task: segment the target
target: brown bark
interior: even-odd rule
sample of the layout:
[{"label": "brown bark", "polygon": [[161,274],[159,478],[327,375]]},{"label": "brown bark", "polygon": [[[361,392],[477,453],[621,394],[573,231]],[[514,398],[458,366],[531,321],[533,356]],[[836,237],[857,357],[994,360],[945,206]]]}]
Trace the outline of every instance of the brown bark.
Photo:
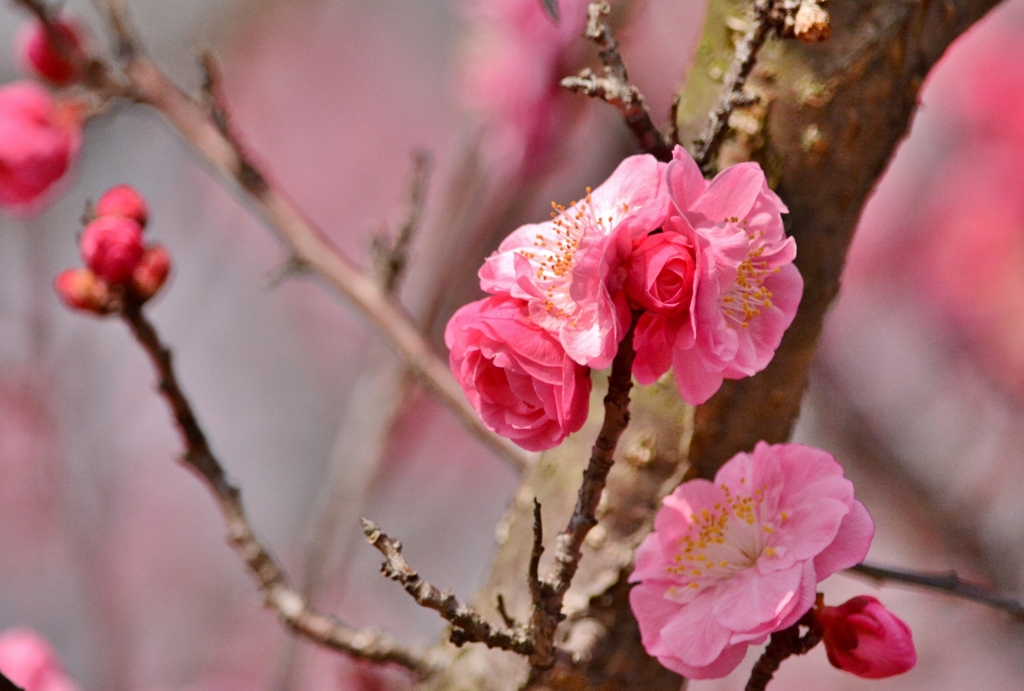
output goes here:
[{"label": "brown bark", "polygon": [[[923,78],[953,40],[998,3],[992,0],[832,0],[832,38],[818,46],[785,41],[766,53],[756,76],[768,102],[764,149],[756,152],[790,209],[786,227],[800,247],[797,262],[805,281],[805,294],[798,314],[768,370],[753,378],[727,383],[714,398],[696,411],[696,430],[689,452],[692,474],[711,477],[726,459],[764,439],[775,443],[787,439],[798,414],[810,366],[827,309],[838,292],[842,267],[861,209],[910,124]],[[530,675],[527,662],[513,654],[471,645],[459,650],[447,671],[424,683],[427,689],[503,691],[522,688],[572,690],[677,691],[682,681],[644,654],[628,605],[628,576],[633,550],[648,530],[660,498],[676,484],[682,469],[689,414],[669,384],[638,390],[632,407],[633,423],[625,433],[592,539],[588,539],[580,570],[565,603],[569,617],[559,630],[561,648],[569,651],[549,673]],[[527,476],[500,531],[493,571],[476,604],[479,611],[497,613],[497,596],[501,593],[511,616],[524,620],[530,610],[526,574],[532,546],[533,498],[540,498],[548,526],[569,515],[588,443],[597,432],[593,424],[551,453]]]}]

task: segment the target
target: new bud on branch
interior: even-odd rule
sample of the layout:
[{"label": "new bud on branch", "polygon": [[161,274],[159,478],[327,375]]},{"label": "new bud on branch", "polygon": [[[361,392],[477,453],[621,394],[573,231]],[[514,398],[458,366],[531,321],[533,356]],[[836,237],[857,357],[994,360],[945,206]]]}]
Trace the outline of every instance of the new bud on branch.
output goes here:
[{"label": "new bud on branch", "polygon": [[837,607],[825,607],[814,614],[823,627],[823,640],[829,661],[836,667],[861,677],[873,679],[886,678],[907,672],[915,666],[917,659],[910,628],[887,609],[876,598],[869,596],[858,596]]},{"label": "new bud on branch", "polygon": [[157,294],[169,276],[171,265],[169,252],[160,245],[145,245],[143,225],[148,219],[148,207],[143,197],[130,186],[120,185],[110,190],[101,197],[96,207],[99,216],[87,224],[80,238],[80,249],[85,268],[66,270],[57,277],[54,284],[57,294],[69,307],[98,314],[105,314],[115,311],[126,300],[145,302]]},{"label": "new bud on branch", "polygon": [[83,47],[85,34],[82,28],[70,19],[55,16],[51,24],[53,31],[57,34],[62,45],[70,54],[65,54],[41,22],[34,18],[21,27],[17,40],[17,55],[22,71],[45,80],[56,86],[67,86],[77,81],[82,75],[77,61],[84,56]]}]

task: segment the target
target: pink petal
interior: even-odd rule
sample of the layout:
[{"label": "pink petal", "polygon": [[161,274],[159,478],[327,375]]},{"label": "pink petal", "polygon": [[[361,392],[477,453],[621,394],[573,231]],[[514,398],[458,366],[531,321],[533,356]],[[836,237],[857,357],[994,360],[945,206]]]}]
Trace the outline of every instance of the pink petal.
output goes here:
[{"label": "pink petal", "polygon": [[866,556],[875,531],[873,522],[861,501],[854,500],[849,512],[844,518],[834,540],[813,560],[818,581],[823,580],[837,571],[859,564]]},{"label": "pink petal", "polygon": [[719,586],[713,611],[716,621],[728,630],[741,632],[757,629],[762,623],[776,621],[787,613],[798,598],[804,566],[801,562],[787,569],[768,574],[759,574],[756,568],[751,568],[737,574]]},{"label": "pink petal", "polygon": [[704,194],[690,206],[689,211],[698,214],[715,223],[719,223],[729,218],[735,217],[740,219],[745,218],[757,199],[764,184],[764,175],[759,165],[755,163],[742,163],[730,167],[718,174],[708,187]]}]

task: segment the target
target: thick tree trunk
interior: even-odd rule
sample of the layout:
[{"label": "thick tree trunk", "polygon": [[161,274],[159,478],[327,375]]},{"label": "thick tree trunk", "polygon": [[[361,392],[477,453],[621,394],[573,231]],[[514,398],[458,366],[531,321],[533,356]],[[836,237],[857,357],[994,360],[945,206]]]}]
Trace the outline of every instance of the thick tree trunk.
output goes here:
[{"label": "thick tree trunk", "polygon": [[[689,458],[691,475],[709,477],[735,452],[752,448],[758,440],[786,441],[797,416],[826,311],[838,292],[842,267],[861,209],[910,124],[921,82],[949,44],[997,3],[993,0],[832,0],[833,35],[826,43],[809,46],[790,41],[770,47],[761,60],[756,86],[768,99],[763,148],[755,152],[790,210],[786,226],[799,245],[797,263],[805,280],[804,297],[796,318],[770,366],[757,377],[727,383],[711,401],[697,409]],[[597,527],[588,539],[580,571],[566,601],[568,619],[562,626],[561,646],[577,653],[576,660],[531,678],[524,659],[471,644],[458,651],[449,671],[425,684],[436,691],[511,691],[518,688],[609,691],[677,691],[682,681],[645,655],[627,601],[631,552],[648,531],[658,502],[681,478],[691,429],[689,408],[678,401],[671,384],[636,390],[632,422],[620,446]],[[548,545],[570,515],[583,466],[601,419],[596,419],[559,449],[549,452],[522,485],[498,534],[499,546],[491,576],[477,599],[478,611],[496,613],[497,595],[502,594],[513,617],[526,620],[530,602],[525,578],[531,548],[532,502],[535,495],[543,504]]]}]

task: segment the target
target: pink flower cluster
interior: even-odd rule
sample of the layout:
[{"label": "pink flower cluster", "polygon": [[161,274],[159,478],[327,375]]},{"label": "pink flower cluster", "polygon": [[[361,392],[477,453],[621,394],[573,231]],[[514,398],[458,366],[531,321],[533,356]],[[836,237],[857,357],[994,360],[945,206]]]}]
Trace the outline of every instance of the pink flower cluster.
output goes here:
[{"label": "pink flower cluster", "polygon": [[77,691],[77,686],[64,672],[54,652],[47,641],[31,630],[25,629],[8,629],[0,634],[0,672],[24,691]]},{"label": "pink flower cluster", "polygon": [[[693,480],[677,487],[656,516],[654,532],[638,547],[630,601],[647,651],[670,669],[693,679],[724,677],[740,663],[750,645],[762,644],[770,633],[794,626],[815,606],[817,584],[835,572],[863,561],[875,532],[873,523],[835,459],[825,452],[797,444],[769,445],[761,441],[750,454],[739,453],[719,469],[714,482]],[[878,678],[908,671],[917,660],[908,628],[872,598],[861,597],[836,608],[816,607],[813,615],[822,628],[829,659],[838,667],[863,677]]]},{"label": "pink flower cluster", "polygon": [[160,245],[146,245],[143,234],[144,227],[148,220],[148,208],[144,199],[131,186],[119,185],[108,190],[98,201],[96,207],[97,218],[87,224],[80,238],[80,248],[85,267],[67,270],[58,275],[55,281],[56,292],[69,307],[98,314],[105,314],[113,310],[118,300],[129,298],[144,302],[154,296],[164,284],[170,272],[170,254]]},{"label": "pink flower cluster", "polygon": [[[486,354],[487,368],[466,368],[465,351],[473,346],[471,324],[491,311],[492,299],[463,308],[449,324],[446,334],[454,373],[490,428],[529,449],[549,449],[583,424],[589,391],[589,369],[609,366],[636,313],[634,376],[643,384],[652,383],[672,368],[682,397],[692,405],[706,401],[726,380],[750,376],[766,367],[793,318],[802,293],[803,282],[793,263],[797,248],[785,235],[781,215],[787,208],[769,188],[760,167],[753,162],[733,166],[708,182],[685,150],[677,146],[672,162],[664,165],[649,155],[627,157],[605,183],[568,207],[556,205],[550,221],[522,226],[510,235],[480,269],[481,286],[487,293],[520,303],[519,338],[501,342],[502,364]],[[522,397],[489,395],[490,402],[515,399],[518,411],[504,417],[482,409],[480,391],[501,386],[490,372],[491,368],[520,372],[518,362],[552,340],[559,345],[564,371],[574,382],[532,379],[533,388],[564,401],[560,409],[531,405],[532,416],[522,417]]]}]

